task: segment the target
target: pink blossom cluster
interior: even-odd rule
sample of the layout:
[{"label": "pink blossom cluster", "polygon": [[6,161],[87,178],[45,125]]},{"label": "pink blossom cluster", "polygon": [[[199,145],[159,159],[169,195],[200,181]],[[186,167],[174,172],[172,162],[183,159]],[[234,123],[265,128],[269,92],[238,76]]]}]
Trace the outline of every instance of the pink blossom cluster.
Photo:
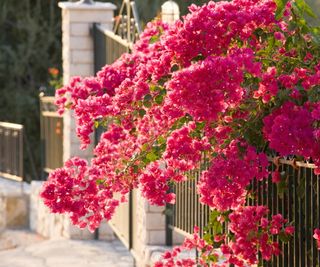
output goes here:
[{"label": "pink blossom cluster", "polygon": [[49,206],[52,212],[57,213],[69,213],[73,224],[77,225],[81,228],[87,227],[92,231],[98,227],[103,218],[111,219],[116,207],[119,205],[119,201],[114,199],[112,190],[110,185],[105,184],[100,186],[97,183],[98,175],[93,173],[88,166],[86,161],[78,158],[72,158],[65,163],[65,167],[52,172],[50,176],[50,180],[46,182],[41,193],[41,197],[44,199],[44,203]]},{"label": "pink blossom cluster", "polygon": [[319,120],[319,103],[310,103],[306,102],[303,106],[294,104],[293,102],[288,101],[279,108],[274,110],[271,114],[267,116],[263,119],[264,125],[263,131],[266,139],[270,142],[270,147],[280,154],[281,156],[296,155],[301,156],[307,159],[312,158],[317,166],[315,173],[319,173],[320,154],[320,150],[319,128],[314,126]]},{"label": "pink blossom cluster", "polygon": [[[162,256],[162,260],[155,263],[154,267],[178,267],[176,266],[191,267],[199,266],[208,267],[210,266],[213,267],[219,266],[222,267],[226,265],[217,265],[214,263],[209,264],[206,260],[206,256],[210,255],[217,258],[219,257],[219,253],[214,250],[213,246],[207,243],[204,239],[200,238],[199,233],[199,229],[196,225],[192,237],[186,238],[182,245],[174,248],[172,252],[166,251]],[[190,257],[180,256],[183,251],[189,252],[192,256]],[[195,255],[196,251],[201,252],[202,256],[196,259]]]},{"label": "pink blossom cluster", "polygon": [[288,235],[292,235],[295,229],[291,226],[283,227],[287,220],[283,218],[281,214],[273,215],[271,220],[268,220],[268,216],[269,210],[263,206],[245,206],[247,207],[242,207],[229,215],[230,221],[228,227],[230,231],[234,234],[234,238],[223,248],[223,253],[228,257],[229,261],[237,266],[245,266],[245,264],[249,264],[249,266],[257,263],[257,252],[260,252],[263,259],[266,260],[270,260],[273,255],[279,255],[280,251],[279,244],[271,239],[272,235],[278,235],[282,232]]},{"label": "pink blossom cluster", "polygon": [[314,235],[313,236],[317,243],[318,250],[320,250],[320,229],[314,229]]},{"label": "pink blossom cluster", "polygon": [[211,161],[211,165],[208,170],[203,172],[199,184],[200,201],[209,206],[220,211],[224,211],[238,208],[244,204],[246,197],[246,188],[254,178],[261,180],[268,177],[268,173],[267,169],[268,165],[268,159],[264,153],[257,153],[254,147],[249,146],[245,143],[235,140],[225,149],[222,154],[216,157]]},{"label": "pink blossom cluster", "polygon": [[196,168],[198,163],[201,159],[201,152],[205,151],[210,149],[210,144],[206,136],[199,140],[190,136],[191,132],[196,129],[195,123],[189,123],[188,125],[184,126],[177,130],[174,130],[171,134],[167,139],[167,143],[165,153],[164,151],[163,157],[166,161],[167,167],[175,170],[176,171],[185,172]]},{"label": "pink blossom cluster", "polygon": [[213,57],[209,56],[205,59],[173,74],[172,79],[167,83],[168,93],[168,101],[179,107],[198,121],[212,121],[217,119],[219,113],[223,113],[229,108],[234,108],[238,106],[245,96],[245,89],[241,85],[244,79],[244,72],[254,73],[254,75],[259,74],[261,65],[258,63],[254,62],[253,51],[250,49],[233,50],[228,56],[217,56]]},{"label": "pink blossom cluster", "polygon": [[175,200],[175,195],[172,193],[168,193],[169,187],[168,182],[170,178],[164,168],[161,168],[161,163],[157,161],[151,163],[139,177],[140,188],[144,197],[149,200],[150,203],[154,205],[162,206],[168,203],[174,204]]},{"label": "pink blossom cluster", "polygon": [[191,60],[200,55],[207,58],[209,55],[217,56],[225,54],[228,49],[236,38],[246,41],[251,37],[254,30],[260,27],[265,28],[275,22],[274,14],[276,7],[274,1],[262,0],[237,0],[233,1],[220,3],[212,1],[201,7],[194,5],[189,6],[190,13],[184,19],[184,21],[177,21],[175,28],[169,29],[169,33],[163,37],[165,44],[172,53],[178,62],[182,62],[183,66],[188,66]]},{"label": "pink blossom cluster", "polygon": [[[280,255],[281,251],[278,242],[273,241],[273,237],[283,234],[289,237],[294,234],[294,226],[286,226],[287,220],[283,218],[281,214],[273,215],[270,221],[268,218],[269,210],[263,206],[246,206],[232,212],[227,218],[229,234],[220,236],[216,235],[214,239],[216,243],[222,243],[220,246],[220,251],[215,250],[213,246],[199,236],[199,229],[195,226],[195,231],[191,238],[187,238],[181,246],[176,248],[171,252],[164,253],[161,260],[155,264],[156,267],[197,266],[223,267],[232,264],[239,267],[250,266],[258,263],[257,255],[260,254],[263,259],[269,261],[273,255]],[[185,250],[198,250],[201,256],[196,261],[192,258],[184,258],[178,255]],[[207,256],[211,256],[214,260],[208,264]],[[315,238],[319,237],[315,233]]]}]

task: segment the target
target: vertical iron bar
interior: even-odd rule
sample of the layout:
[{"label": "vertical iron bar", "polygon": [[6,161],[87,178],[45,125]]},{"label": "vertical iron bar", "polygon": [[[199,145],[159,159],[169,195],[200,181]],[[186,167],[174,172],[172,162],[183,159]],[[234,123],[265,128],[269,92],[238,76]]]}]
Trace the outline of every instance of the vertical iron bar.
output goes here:
[{"label": "vertical iron bar", "polygon": [[305,172],[305,264],[306,266],[310,266],[310,263],[308,255],[310,250],[310,241],[312,237],[311,235],[310,237],[310,223],[309,225],[310,219],[310,188],[309,190],[310,178],[311,178],[310,173],[311,169],[307,168],[304,168]]},{"label": "vertical iron bar", "polygon": [[296,174],[298,175],[294,175],[294,180],[293,184],[294,186],[293,190],[294,200],[294,221],[295,225],[294,244],[294,267],[298,267],[299,265],[299,234],[300,236],[299,231],[299,202],[297,189],[298,185],[298,179],[299,181],[301,177],[300,172],[301,172],[300,167],[298,171],[294,170],[293,171],[294,174]]}]

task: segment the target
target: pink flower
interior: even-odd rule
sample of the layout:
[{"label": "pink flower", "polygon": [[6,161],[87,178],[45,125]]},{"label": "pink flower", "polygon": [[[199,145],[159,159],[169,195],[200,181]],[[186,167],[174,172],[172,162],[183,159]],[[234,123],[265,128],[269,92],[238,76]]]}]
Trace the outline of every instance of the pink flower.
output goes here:
[{"label": "pink flower", "polygon": [[293,226],[287,226],[285,229],[285,233],[291,235],[293,235],[295,230],[295,227]]},{"label": "pink flower", "polygon": [[279,183],[281,180],[281,176],[279,172],[278,171],[274,171],[272,174],[272,182],[275,183]]},{"label": "pink flower", "polygon": [[316,239],[318,250],[320,250],[320,229],[314,229],[314,236],[313,234],[314,239]]},{"label": "pink flower", "polygon": [[274,35],[275,39],[280,40],[284,40],[285,38],[286,37],[282,34],[284,33],[279,32],[275,32]]}]

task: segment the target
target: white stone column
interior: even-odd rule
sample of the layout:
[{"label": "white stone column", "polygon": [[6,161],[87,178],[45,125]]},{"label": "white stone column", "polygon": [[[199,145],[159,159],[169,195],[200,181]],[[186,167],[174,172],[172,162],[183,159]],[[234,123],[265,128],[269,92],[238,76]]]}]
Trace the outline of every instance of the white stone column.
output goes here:
[{"label": "white stone column", "polygon": [[[114,10],[117,9],[115,5],[111,3],[95,2],[91,5],[78,2],[59,2],[59,6],[62,10],[62,35],[63,83],[68,84],[72,76],[79,76],[86,77],[94,75],[94,50],[93,37],[90,32],[94,23],[100,23],[105,29],[112,29],[113,25]],[[64,115],[63,140],[63,160],[65,161],[72,157],[77,156],[89,160],[92,156],[93,144],[85,150],[80,150],[80,142],[76,134],[75,128],[76,128],[75,120],[71,111],[66,111]],[[93,238],[93,234],[86,230],[82,231],[76,227],[71,225],[70,221],[64,216],[59,222],[54,224],[55,228],[58,227],[63,232],[62,235],[69,238],[80,239],[89,239]],[[58,222],[55,218],[53,222]]]},{"label": "white stone column", "polygon": [[[86,77],[94,75],[94,51],[93,38],[90,33],[93,23],[99,23],[108,29],[112,29],[114,12],[116,6],[111,3],[96,2],[91,5],[78,2],[60,2],[59,6],[62,10],[62,24],[63,76],[64,84],[67,84],[73,76],[79,76]],[[74,156],[79,156],[86,159],[91,159],[93,146],[92,146],[85,150],[80,150],[80,142],[76,135],[75,128],[75,121],[70,110],[64,113],[63,150],[63,160],[65,161]]]}]

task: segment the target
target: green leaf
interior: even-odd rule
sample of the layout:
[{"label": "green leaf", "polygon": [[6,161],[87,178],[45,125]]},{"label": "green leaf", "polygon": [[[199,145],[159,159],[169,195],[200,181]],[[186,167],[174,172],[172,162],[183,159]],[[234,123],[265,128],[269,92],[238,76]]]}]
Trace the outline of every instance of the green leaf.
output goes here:
[{"label": "green leaf", "polygon": [[141,150],[142,152],[143,150],[143,152],[148,150],[149,146],[149,145],[150,144],[146,143],[142,145]]},{"label": "green leaf", "polygon": [[151,101],[152,100],[152,96],[149,94],[148,94],[144,96],[144,101]]},{"label": "green leaf", "polygon": [[277,4],[277,9],[275,15],[275,17],[278,21],[283,15],[283,13],[285,9],[286,3],[287,5],[288,0],[275,0],[276,6]]},{"label": "green leaf", "polygon": [[213,254],[212,254],[208,256],[208,261],[212,263],[215,263],[219,261],[219,257],[217,255]]},{"label": "green leaf", "polygon": [[155,97],[155,103],[160,104],[158,105],[162,104],[163,100],[163,96],[161,95],[159,95]]},{"label": "green leaf", "polygon": [[150,85],[150,90],[151,92],[160,91],[161,87],[160,87],[156,85]]},{"label": "green leaf", "polygon": [[222,234],[223,230],[222,225],[220,222],[216,221],[213,225],[213,233],[216,234]]},{"label": "green leaf", "polygon": [[152,162],[158,159],[158,157],[153,151],[149,153],[146,155],[146,157],[150,162]]},{"label": "green leaf", "polygon": [[133,165],[133,172],[137,174],[139,171],[139,166],[137,165]]},{"label": "green leaf", "polygon": [[99,185],[100,185],[104,184],[105,180],[103,179],[98,179],[97,181],[96,179],[96,184]]},{"label": "green leaf", "polygon": [[143,104],[145,107],[150,108],[152,105],[150,101],[144,101]]},{"label": "green leaf", "polygon": [[158,144],[165,144],[166,143],[166,139],[162,136],[160,136],[157,140]]},{"label": "green leaf", "polygon": [[167,92],[166,89],[161,89],[160,91],[160,95],[164,95],[162,96],[166,95]]},{"label": "green leaf", "polygon": [[204,233],[203,239],[208,243],[212,243],[213,236],[208,232],[205,234]]},{"label": "green leaf", "polygon": [[178,64],[174,64],[171,68],[171,72],[174,72],[179,70],[179,65]]},{"label": "green leaf", "polygon": [[147,112],[143,109],[140,109],[139,112],[139,116],[142,118],[146,113]]},{"label": "green leaf", "polygon": [[279,237],[280,240],[285,243],[289,242],[291,238],[292,237],[284,232],[280,232]]},{"label": "green leaf", "polygon": [[159,39],[159,35],[154,35],[150,38],[149,43],[152,44],[158,42],[160,38]]}]

